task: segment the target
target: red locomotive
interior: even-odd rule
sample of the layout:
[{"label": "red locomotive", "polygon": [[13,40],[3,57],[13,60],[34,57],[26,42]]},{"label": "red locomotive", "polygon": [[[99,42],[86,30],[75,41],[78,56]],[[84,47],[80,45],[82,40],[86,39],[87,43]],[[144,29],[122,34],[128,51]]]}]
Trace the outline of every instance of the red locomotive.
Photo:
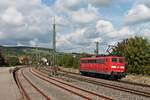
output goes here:
[{"label": "red locomotive", "polygon": [[124,58],[119,56],[99,56],[101,57],[87,58],[80,58],[80,73],[84,75],[89,74],[103,75],[104,76],[108,78],[122,79],[120,78],[125,77],[125,67]]}]

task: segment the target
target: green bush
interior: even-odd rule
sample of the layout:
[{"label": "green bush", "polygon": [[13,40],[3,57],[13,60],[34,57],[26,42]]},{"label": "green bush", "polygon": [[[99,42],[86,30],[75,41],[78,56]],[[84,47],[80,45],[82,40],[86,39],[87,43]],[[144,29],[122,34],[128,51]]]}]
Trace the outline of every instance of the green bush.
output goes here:
[{"label": "green bush", "polygon": [[149,75],[150,75],[150,66],[144,66],[144,68],[143,73]]},{"label": "green bush", "polygon": [[121,42],[117,44],[117,46],[113,49],[112,54],[115,52],[118,55],[124,56],[126,60],[127,70],[128,73],[145,74],[147,74],[150,73],[146,70],[148,70],[148,68],[144,66],[150,66],[150,44],[147,39],[145,39],[142,37],[135,37],[133,38],[126,39]]},{"label": "green bush", "polygon": [[6,60],[6,62],[8,66],[12,66],[19,65],[19,61],[17,57],[7,57]]},{"label": "green bush", "polygon": [[60,66],[68,67],[69,68],[70,67],[75,68],[79,68],[79,57],[74,57],[74,55],[70,54],[63,54],[65,55],[58,56],[57,59],[57,65]]},{"label": "green bush", "polygon": [[5,60],[3,56],[1,55],[1,51],[0,53],[0,66],[6,65],[5,64]]}]

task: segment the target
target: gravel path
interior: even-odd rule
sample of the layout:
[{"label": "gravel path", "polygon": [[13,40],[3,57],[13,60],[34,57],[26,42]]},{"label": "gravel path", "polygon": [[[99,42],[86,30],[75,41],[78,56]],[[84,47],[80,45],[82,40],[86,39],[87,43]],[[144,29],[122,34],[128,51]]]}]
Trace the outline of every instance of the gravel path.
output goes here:
[{"label": "gravel path", "polygon": [[0,67],[0,100],[19,100],[20,99],[21,100],[21,98],[22,100],[21,95],[17,86],[13,78],[12,72],[11,74],[9,71],[11,69],[13,69],[13,66],[12,68],[10,67]]}]

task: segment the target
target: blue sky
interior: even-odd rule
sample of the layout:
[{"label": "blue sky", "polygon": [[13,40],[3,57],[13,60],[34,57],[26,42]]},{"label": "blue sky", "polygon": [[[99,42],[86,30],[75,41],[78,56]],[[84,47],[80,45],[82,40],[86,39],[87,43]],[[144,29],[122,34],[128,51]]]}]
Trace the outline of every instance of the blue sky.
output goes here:
[{"label": "blue sky", "polygon": [[55,0],[42,0],[42,3],[47,4],[45,5],[50,6],[54,4]]},{"label": "blue sky", "polygon": [[3,1],[0,1],[0,45],[19,46],[36,46],[48,48],[52,48],[52,29],[53,17],[55,16],[56,21],[57,41],[57,51],[66,52],[86,52],[93,53],[95,46],[95,42],[98,41],[100,42],[100,52],[105,54],[108,45],[115,45],[124,39],[131,37],[137,36],[141,36],[146,38],[150,40],[150,0],[91,0],[7,0]]}]

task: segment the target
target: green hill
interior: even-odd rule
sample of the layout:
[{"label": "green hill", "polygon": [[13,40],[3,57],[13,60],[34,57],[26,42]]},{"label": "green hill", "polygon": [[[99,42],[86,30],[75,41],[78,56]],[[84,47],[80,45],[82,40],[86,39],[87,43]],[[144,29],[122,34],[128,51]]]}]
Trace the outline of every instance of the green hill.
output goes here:
[{"label": "green hill", "polygon": [[33,47],[18,46],[9,47],[7,46],[8,47],[4,46],[0,46],[0,50],[1,50],[3,56],[16,56],[27,55],[38,54],[36,53],[49,54],[51,51],[52,53],[52,49],[45,48]]},{"label": "green hill", "polygon": [[51,55],[53,51],[53,49],[43,48],[38,47],[34,47],[18,46],[9,47],[7,46],[0,46],[0,52],[2,56],[2,59],[3,57],[6,64],[6,66],[11,66],[20,64],[19,58],[22,57],[27,57],[33,60],[34,62],[37,58],[38,57],[39,59],[39,55],[41,57],[45,57]]}]

